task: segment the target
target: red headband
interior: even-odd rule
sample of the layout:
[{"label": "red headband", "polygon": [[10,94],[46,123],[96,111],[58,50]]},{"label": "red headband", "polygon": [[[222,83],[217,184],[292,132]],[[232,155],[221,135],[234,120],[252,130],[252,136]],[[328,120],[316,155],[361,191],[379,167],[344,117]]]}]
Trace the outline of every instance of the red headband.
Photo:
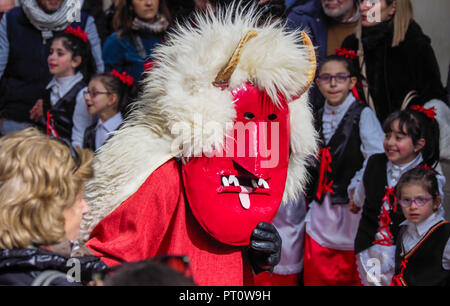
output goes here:
[{"label": "red headband", "polygon": [[114,69],[113,69],[110,74],[117,78],[124,84],[128,86],[130,86],[134,84],[134,78],[126,74],[126,72],[124,72],[121,74],[117,71]]},{"label": "red headband", "polygon": [[82,39],[85,43],[88,42],[88,35],[79,25],[76,29],[71,26],[68,26],[65,31],[65,33],[73,35]]},{"label": "red headband", "polygon": [[339,48],[337,49],[336,50],[336,54],[340,56],[343,56],[348,59],[352,60],[358,57],[358,56],[355,51],[351,50],[348,50],[344,48]]},{"label": "red headband", "polygon": [[417,105],[413,105],[412,107],[411,105],[411,109],[422,113],[426,115],[428,117],[434,120],[436,115],[435,108],[433,107],[427,109],[422,106]]}]

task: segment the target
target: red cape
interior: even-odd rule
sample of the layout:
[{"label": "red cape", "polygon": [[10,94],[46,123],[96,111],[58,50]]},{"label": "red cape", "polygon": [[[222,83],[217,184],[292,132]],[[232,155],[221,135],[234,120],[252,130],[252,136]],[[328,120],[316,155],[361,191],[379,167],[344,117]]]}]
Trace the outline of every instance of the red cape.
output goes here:
[{"label": "red cape", "polygon": [[86,245],[108,265],[112,266],[124,261],[128,262],[148,259],[160,254],[181,255],[188,255],[190,262],[190,266],[194,280],[199,285],[253,285],[253,275],[247,256],[246,248],[232,246],[221,243],[209,235],[198,223],[190,211],[184,192],[180,169],[176,161],[172,159],[153,172],[135,193],[101,221],[94,229]]}]

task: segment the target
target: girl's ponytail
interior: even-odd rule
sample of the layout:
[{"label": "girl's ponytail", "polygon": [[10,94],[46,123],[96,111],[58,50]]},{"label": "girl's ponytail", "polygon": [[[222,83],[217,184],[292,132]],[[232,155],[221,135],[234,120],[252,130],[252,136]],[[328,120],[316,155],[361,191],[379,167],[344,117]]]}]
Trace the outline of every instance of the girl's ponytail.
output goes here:
[{"label": "girl's ponytail", "polygon": [[436,115],[434,107],[426,109],[422,106],[414,105],[410,107],[410,111],[416,114],[420,121],[420,125],[423,132],[423,138],[425,139],[426,143],[422,150],[422,154],[425,164],[429,165],[430,167],[435,168],[440,158],[440,132],[439,125],[435,117]]}]

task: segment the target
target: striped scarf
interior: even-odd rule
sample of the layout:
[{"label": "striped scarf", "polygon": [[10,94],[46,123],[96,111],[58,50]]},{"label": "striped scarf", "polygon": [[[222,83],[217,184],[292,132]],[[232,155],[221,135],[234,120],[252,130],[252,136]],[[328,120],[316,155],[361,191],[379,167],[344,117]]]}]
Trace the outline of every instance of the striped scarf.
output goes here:
[{"label": "striped scarf", "polygon": [[44,12],[37,2],[37,0],[20,0],[20,3],[27,17],[33,26],[42,32],[43,41],[44,45],[47,40],[53,37],[53,31],[61,31],[63,30],[74,21],[80,21],[81,15],[81,4],[80,0],[64,0],[60,8],[55,12],[51,14]]}]

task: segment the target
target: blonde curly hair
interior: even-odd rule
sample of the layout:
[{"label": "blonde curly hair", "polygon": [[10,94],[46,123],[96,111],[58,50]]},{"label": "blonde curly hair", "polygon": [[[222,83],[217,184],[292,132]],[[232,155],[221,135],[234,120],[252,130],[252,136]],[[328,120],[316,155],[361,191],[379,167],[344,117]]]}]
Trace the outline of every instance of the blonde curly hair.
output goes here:
[{"label": "blonde curly hair", "polygon": [[8,249],[29,247],[31,245],[50,245],[61,241],[65,236],[63,211],[75,203],[76,198],[83,189],[85,182],[93,176],[93,169],[92,165],[93,153],[86,149],[76,148],[79,161],[77,165],[68,146],[59,140],[47,137],[34,128],[29,128],[22,131],[12,133],[0,139],[0,248]]}]

